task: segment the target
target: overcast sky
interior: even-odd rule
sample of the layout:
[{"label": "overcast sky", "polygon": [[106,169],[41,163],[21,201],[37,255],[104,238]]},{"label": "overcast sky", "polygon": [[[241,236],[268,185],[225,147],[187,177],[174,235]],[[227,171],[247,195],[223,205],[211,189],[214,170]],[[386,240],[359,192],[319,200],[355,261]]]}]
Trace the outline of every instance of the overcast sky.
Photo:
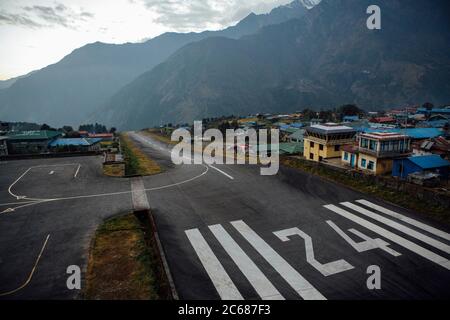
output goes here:
[{"label": "overcast sky", "polygon": [[216,30],[235,24],[251,12],[260,13],[268,12],[274,7],[292,2],[292,0],[0,0],[0,81],[21,75],[56,62],[75,49],[89,43],[99,41],[112,43],[138,42],[168,31],[186,32],[191,31]]}]

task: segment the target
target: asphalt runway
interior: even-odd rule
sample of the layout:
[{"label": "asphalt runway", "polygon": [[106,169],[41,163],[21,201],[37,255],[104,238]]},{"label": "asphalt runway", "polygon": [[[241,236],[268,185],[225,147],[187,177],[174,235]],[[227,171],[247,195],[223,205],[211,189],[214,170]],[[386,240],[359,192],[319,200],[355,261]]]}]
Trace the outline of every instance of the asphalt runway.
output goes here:
[{"label": "asphalt runway", "polygon": [[[148,193],[148,200],[155,215],[161,239],[179,295],[183,299],[329,299],[337,300],[386,299],[445,299],[450,297],[449,228],[429,220],[418,214],[313,176],[283,167],[277,176],[261,176],[258,166],[213,165],[206,174],[189,183],[170,190],[155,190]],[[170,157],[162,144],[143,136],[133,135],[144,151],[154,158]],[[179,176],[202,172],[205,167],[191,165],[172,170],[159,178],[175,182]],[[381,290],[369,290],[367,268],[374,265],[381,268]],[[150,179],[145,179],[146,188],[151,187]]]}]

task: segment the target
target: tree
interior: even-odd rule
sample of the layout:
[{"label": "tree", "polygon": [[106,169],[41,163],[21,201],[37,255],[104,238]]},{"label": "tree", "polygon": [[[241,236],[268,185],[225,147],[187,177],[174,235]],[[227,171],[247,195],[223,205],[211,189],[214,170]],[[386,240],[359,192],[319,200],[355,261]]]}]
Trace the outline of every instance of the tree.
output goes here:
[{"label": "tree", "polygon": [[40,129],[40,130],[45,131],[55,130],[52,128],[48,125],[47,124],[43,124]]},{"label": "tree", "polygon": [[313,119],[317,117],[317,112],[314,111],[308,108],[306,109],[304,109],[302,113],[304,117],[305,120],[309,120]]},{"label": "tree", "polygon": [[358,116],[364,114],[364,111],[357,106],[353,104],[346,104],[348,105],[344,105],[338,108],[338,113],[339,113],[343,116]]},{"label": "tree", "polygon": [[432,103],[428,102],[427,102],[423,104],[423,109],[424,107],[427,111],[431,111],[434,107],[434,105]]},{"label": "tree", "polygon": [[117,131],[118,130],[114,127],[110,128],[110,131],[109,132],[113,134],[115,134]]},{"label": "tree", "polygon": [[63,126],[62,130],[67,133],[73,132],[74,131],[72,126]]}]

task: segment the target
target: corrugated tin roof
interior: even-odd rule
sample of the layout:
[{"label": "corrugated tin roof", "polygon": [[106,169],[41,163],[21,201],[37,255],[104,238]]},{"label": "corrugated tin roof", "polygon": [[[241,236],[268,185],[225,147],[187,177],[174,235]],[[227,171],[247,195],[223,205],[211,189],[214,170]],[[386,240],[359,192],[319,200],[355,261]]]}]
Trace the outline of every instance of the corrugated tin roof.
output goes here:
[{"label": "corrugated tin roof", "polygon": [[93,145],[102,141],[102,139],[98,138],[69,138],[67,139],[58,139],[50,143],[50,147],[75,146],[89,146]]},{"label": "corrugated tin roof", "polygon": [[303,149],[303,144],[299,143],[281,143],[279,146],[281,155],[282,154],[294,154],[303,153],[304,147]]},{"label": "corrugated tin roof", "polygon": [[50,131],[42,130],[40,131],[27,131],[15,132],[8,134],[8,139],[13,140],[41,140],[52,139],[58,136],[62,135],[62,133],[57,131]]},{"label": "corrugated tin roof", "polygon": [[431,169],[445,167],[450,166],[450,162],[444,159],[443,159],[438,155],[426,155],[428,156],[423,156],[411,157],[407,159],[409,160],[418,166],[424,169]]},{"label": "corrugated tin roof", "polygon": [[442,135],[444,133],[441,129],[435,128],[419,128],[403,129],[397,128],[381,129],[372,129],[368,128],[363,131],[368,133],[375,132],[393,132],[407,135],[414,139],[422,139],[435,138]]},{"label": "corrugated tin roof", "polygon": [[289,136],[290,139],[302,139],[304,138],[305,130],[303,129],[299,129],[301,130],[298,130],[294,133]]},{"label": "corrugated tin roof", "polygon": [[312,132],[322,134],[337,134],[352,133],[356,134],[356,130],[353,128],[347,126],[337,125],[314,125],[307,128],[306,127],[307,132]]}]

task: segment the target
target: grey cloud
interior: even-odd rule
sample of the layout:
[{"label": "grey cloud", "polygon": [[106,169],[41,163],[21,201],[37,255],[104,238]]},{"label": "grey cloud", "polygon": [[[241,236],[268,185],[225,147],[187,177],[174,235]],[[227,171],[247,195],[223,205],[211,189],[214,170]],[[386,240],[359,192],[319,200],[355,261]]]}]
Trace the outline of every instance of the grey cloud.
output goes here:
[{"label": "grey cloud", "polygon": [[20,13],[12,13],[0,12],[0,24],[20,25],[21,26],[33,28],[38,28],[58,26],[62,26],[68,28],[77,29],[78,23],[86,21],[94,17],[93,13],[82,11],[75,11],[67,7],[63,4],[55,4],[55,6],[42,6],[38,5],[22,7]]},{"label": "grey cloud", "polygon": [[258,0],[248,0],[244,1],[240,0],[128,0],[133,3],[143,3],[147,9],[157,13],[158,17],[155,22],[171,27],[178,31],[197,29],[203,29],[210,23],[226,26],[232,23],[240,20],[254,10],[260,11],[266,9],[268,10],[283,2],[286,3],[286,0],[268,0],[264,1]]},{"label": "grey cloud", "polygon": [[0,12],[0,25],[20,25],[25,26],[31,28],[39,28],[43,26],[43,25],[31,19],[30,19],[26,16],[18,14],[12,14],[4,12]]}]

